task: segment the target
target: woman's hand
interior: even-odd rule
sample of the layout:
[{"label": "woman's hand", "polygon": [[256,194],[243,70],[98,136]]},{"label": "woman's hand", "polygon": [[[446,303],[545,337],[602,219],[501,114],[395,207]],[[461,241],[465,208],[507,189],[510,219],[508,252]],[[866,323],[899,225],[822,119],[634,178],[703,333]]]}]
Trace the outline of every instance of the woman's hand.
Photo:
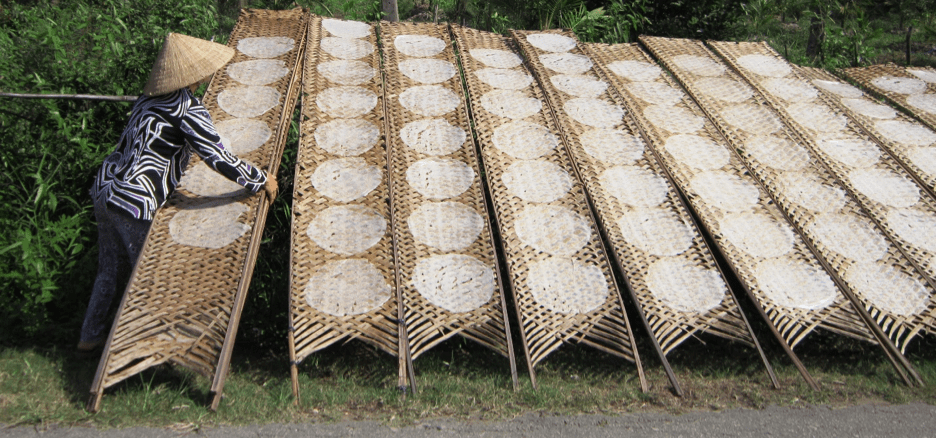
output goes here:
[{"label": "woman's hand", "polygon": [[263,188],[265,192],[270,203],[275,199],[278,193],[278,184],[276,179],[276,175],[271,172],[267,174],[267,180]]}]

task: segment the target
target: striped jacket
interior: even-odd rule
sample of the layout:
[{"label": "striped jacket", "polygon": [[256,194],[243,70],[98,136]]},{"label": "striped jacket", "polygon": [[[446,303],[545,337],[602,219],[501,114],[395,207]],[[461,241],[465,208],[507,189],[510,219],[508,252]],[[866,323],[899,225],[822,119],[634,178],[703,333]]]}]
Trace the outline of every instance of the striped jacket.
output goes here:
[{"label": "striped jacket", "polygon": [[256,193],[266,183],[266,173],[244,162],[225,149],[207,110],[186,87],[174,92],[157,96],[141,96],[136,102],[116,150],[105,158],[90,193],[94,198],[125,211],[137,219],[152,220],[157,209],[162,206],[171,192],[175,189],[193,150],[212,168],[232,180]]}]

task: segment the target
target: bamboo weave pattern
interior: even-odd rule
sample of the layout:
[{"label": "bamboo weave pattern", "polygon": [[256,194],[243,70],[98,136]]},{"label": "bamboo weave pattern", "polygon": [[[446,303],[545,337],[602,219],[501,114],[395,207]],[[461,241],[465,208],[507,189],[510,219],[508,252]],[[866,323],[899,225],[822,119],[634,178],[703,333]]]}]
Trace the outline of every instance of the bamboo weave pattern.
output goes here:
[{"label": "bamboo weave pattern", "polygon": [[[916,67],[912,69],[905,68],[894,64],[885,64],[866,67],[858,67],[843,69],[844,75],[877,94],[910,111],[920,120],[931,128],[936,130],[936,69]],[[932,146],[935,141],[929,140],[928,145]]]}]

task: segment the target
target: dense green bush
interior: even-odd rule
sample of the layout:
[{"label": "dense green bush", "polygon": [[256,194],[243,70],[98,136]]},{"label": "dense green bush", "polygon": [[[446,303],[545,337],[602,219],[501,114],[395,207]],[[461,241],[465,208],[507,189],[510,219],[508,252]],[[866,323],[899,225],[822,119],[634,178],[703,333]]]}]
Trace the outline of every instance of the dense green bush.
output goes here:
[{"label": "dense green bush", "polygon": [[[0,206],[0,292],[0,342],[43,335],[43,339],[74,338],[90,290],[96,266],[91,208],[88,192],[95,170],[118,139],[131,104],[69,100],[28,100],[0,98]],[[8,92],[118,95],[139,93],[164,37],[170,30],[204,38],[222,37],[214,0],[171,1],[167,0],[87,0],[83,1],[38,1],[31,4],[5,3],[0,9],[0,90]]]}]

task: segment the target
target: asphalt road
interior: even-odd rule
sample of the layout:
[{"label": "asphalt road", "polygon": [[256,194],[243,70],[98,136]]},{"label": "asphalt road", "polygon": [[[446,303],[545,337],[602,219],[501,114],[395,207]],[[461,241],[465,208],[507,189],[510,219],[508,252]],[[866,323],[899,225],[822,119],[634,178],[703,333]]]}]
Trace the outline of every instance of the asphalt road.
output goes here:
[{"label": "asphalt road", "polygon": [[151,438],[193,436],[236,438],[297,437],[508,437],[553,438],[616,437],[811,437],[936,437],[936,407],[924,404],[902,405],[864,405],[836,409],[820,406],[797,408],[772,407],[762,410],[729,410],[718,412],[697,412],[677,416],[645,413],[616,416],[561,416],[530,414],[503,422],[458,422],[446,420],[433,420],[402,428],[393,428],[373,422],[346,422],[326,424],[277,424],[205,429],[196,432],[151,428],[140,428],[113,430],[99,430],[87,428],[70,428],[0,427],[0,437],[134,437]]}]

